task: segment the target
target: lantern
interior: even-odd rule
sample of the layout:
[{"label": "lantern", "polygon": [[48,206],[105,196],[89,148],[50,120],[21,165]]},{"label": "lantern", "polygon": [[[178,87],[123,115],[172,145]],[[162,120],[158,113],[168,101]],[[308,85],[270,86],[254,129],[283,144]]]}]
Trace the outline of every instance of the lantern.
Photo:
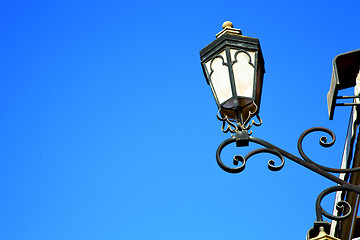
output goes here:
[{"label": "lantern", "polygon": [[260,105],[263,77],[265,71],[264,66],[264,62],[260,46],[259,39],[242,36],[241,30],[233,28],[232,23],[228,21],[223,24],[223,30],[216,35],[216,39],[206,47],[200,51],[201,62],[204,74],[207,81],[211,88],[221,116],[229,121],[238,123],[236,130],[247,130],[245,125],[249,122],[252,117],[258,114]]}]

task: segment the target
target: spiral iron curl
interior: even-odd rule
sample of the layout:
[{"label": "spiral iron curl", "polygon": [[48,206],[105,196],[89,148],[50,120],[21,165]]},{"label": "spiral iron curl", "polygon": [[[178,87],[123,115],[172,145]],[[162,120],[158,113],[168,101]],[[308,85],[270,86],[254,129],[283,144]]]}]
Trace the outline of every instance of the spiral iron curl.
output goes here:
[{"label": "spiral iron curl", "polygon": [[333,146],[336,138],[334,133],[330,130],[326,128],[320,127],[315,127],[307,130],[302,133],[299,138],[297,146],[299,153],[303,159],[305,161],[315,165],[320,168],[328,172],[337,173],[347,173],[356,172],[360,171],[360,167],[353,168],[347,169],[343,169],[331,168],[323,166],[314,162],[304,153],[302,145],[304,138],[309,134],[313,132],[324,132],[330,135],[331,137],[331,141],[327,142],[328,140],[326,136],[322,136],[319,141],[319,143],[322,147],[326,147],[327,148]]},{"label": "spiral iron curl", "polygon": [[352,209],[351,205],[346,201],[339,201],[336,206],[337,210],[342,210],[342,216],[339,216],[333,215],[325,211],[321,206],[321,202],[323,198],[331,193],[339,191],[353,192],[359,195],[360,195],[360,188],[356,186],[354,186],[350,184],[345,184],[347,185],[335,186],[331,187],[327,189],[320,193],[316,201],[316,216],[318,221],[323,221],[323,217],[321,216],[324,216],[332,220],[339,221],[343,220],[350,216]]}]

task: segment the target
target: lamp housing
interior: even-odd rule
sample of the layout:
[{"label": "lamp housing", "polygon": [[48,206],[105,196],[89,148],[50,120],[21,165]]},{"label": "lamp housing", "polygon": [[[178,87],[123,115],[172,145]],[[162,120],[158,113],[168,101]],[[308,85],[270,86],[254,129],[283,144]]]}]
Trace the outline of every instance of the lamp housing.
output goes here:
[{"label": "lamp housing", "polygon": [[247,123],[252,116],[256,115],[259,111],[263,80],[263,76],[265,72],[264,61],[259,41],[258,39],[244,36],[241,34],[241,30],[232,28],[232,23],[226,21],[223,25],[223,29],[220,33],[216,35],[216,39],[200,51],[201,63],[206,80],[210,86],[220,113],[223,118],[226,117],[228,120],[242,124]]}]

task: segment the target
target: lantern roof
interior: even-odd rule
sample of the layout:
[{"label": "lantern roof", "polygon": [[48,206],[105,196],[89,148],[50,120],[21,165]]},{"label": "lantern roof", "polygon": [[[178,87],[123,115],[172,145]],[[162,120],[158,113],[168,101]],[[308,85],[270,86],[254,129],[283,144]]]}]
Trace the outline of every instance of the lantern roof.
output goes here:
[{"label": "lantern roof", "polygon": [[[218,52],[226,46],[239,47],[244,49],[255,50],[260,50],[261,53],[261,51],[259,40],[256,38],[247,37],[242,35],[235,35],[228,31],[224,31],[224,33],[221,32],[218,34],[223,33],[212,42],[200,51],[200,56],[203,61],[210,57],[211,57],[211,53]],[[259,58],[263,62],[263,58],[262,54],[260,54]]]}]

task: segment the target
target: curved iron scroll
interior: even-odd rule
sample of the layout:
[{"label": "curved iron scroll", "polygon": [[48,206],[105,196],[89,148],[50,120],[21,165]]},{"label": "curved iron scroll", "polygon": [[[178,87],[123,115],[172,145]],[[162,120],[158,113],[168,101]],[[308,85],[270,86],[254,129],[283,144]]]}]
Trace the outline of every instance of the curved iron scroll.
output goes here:
[{"label": "curved iron scroll", "polygon": [[337,202],[337,207],[336,205],[337,210],[341,210],[342,209],[343,214],[342,216],[338,216],[327,213],[321,206],[321,202],[324,197],[331,193],[339,191],[353,192],[359,195],[360,195],[360,187],[349,184],[347,185],[334,186],[324,190],[324,191],[320,193],[316,201],[316,214],[318,221],[323,221],[322,216],[323,215],[328,218],[332,220],[338,221],[343,220],[348,217],[349,217],[352,211],[351,205],[347,202],[345,201],[341,201]]},{"label": "curved iron scroll", "polygon": [[[316,211],[317,221],[323,221],[322,216],[323,216],[336,221],[342,220],[350,216],[352,210],[349,203],[343,201],[337,202],[337,209],[346,209],[341,216],[335,216],[328,213],[321,208],[321,200],[326,196],[331,193],[339,191],[353,192],[360,195],[360,186],[355,186],[331,174],[332,173],[343,173],[356,172],[360,171],[360,168],[342,169],[329,168],[318,164],[312,161],[304,152],[302,145],[304,139],[309,133],[316,132],[323,132],[328,134],[332,137],[330,143],[325,136],[321,137],[319,142],[322,147],[331,147],[335,141],[335,135],[330,129],[319,127],[314,128],[311,128],[303,132],[300,136],[298,142],[298,151],[302,158],[297,157],[286,151],[270,143],[255,137],[249,136],[249,141],[260,145],[264,147],[250,152],[245,157],[238,155],[234,156],[233,162],[236,167],[229,167],[222,161],[220,156],[223,149],[230,144],[236,142],[236,138],[234,137],[229,138],[222,142],[219,146],[216,153],[216,159],[219,166],[225,171],[231,173],[238,173],[244,171],[247,160],[252,156],[256,154],[265,152],[270,153],[276,156],[281,160],[281,164],[275,167],[275,161],[271,159],[268,163],[268,168],[273,171],[277,171],[282,169],[285,163],[284,158],[285,157],[330,180],[338,184],[338,186],[331,187],[323,191],[318,197],[316,203]],[[241,162],[240,166],[237,165]]]}]

